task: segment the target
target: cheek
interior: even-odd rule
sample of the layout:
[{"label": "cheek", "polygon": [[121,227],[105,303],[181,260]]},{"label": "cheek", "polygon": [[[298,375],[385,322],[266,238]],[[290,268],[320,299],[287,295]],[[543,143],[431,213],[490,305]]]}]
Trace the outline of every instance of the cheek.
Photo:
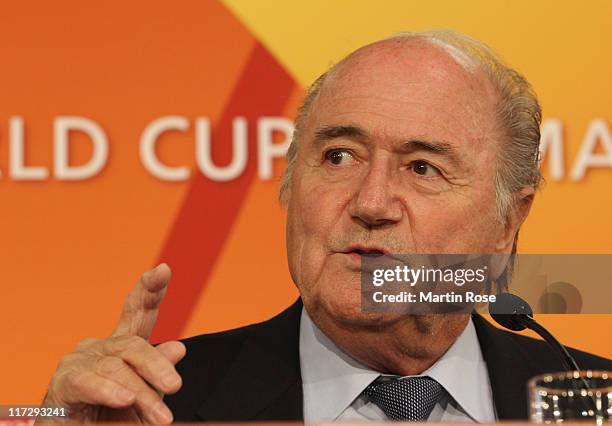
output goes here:
[{"label": "cheek", "polygon": [[295,180],[300,183],[293,186],[288,208],[287,245],[290,271],[295,282],[301,290],[313,287],[316,283],[321,274],[330,250],[329,243],[333,235],[338,232],[337,226],[341,218],[345,203],[342,200],[341,193],[337,193],[337,188],[321,185],[311,184],[306,176]]},{"label": "cheek", "polygon": [[495,199],[490,197],[479,197],[478,201],[461,197],[456,198],[450,197],[446,199],[426,200],[419,203],[413,203],[412,212],[412,224],[415,249],[420,252],[437,253],[487,253],[493,251],[497,233],[500,226],[495,217]]}]

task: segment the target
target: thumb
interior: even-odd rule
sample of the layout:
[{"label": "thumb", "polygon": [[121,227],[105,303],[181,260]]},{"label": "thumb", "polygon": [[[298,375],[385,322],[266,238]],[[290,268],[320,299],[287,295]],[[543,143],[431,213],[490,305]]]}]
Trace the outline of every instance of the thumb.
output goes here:
[{"label": "thumb", "polygon": [[126,298],[120,318],[114,331],[112,336],[119,336],[128,335],[137,336],[148,339],[154,327],[161,304],[166,293],[168,283],[171,276],[171,270],[167,264],[163,263],[155,268],[143,274],[135,286]]}]

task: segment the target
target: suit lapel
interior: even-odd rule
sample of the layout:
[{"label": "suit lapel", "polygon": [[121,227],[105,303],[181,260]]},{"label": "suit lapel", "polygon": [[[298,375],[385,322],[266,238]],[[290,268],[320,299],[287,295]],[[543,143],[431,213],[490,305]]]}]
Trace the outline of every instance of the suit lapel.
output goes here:
[{"label": "suit lapel", "polygon": [[527,419],[528,415],[527,408],[527,381],[541,371],[533,361],[527,352],[525,347],[519,344],[512,334],[498,329],[479,315],[474,314],[472,318],[476,329],[484,359],[487,365],[497,415],[500,420],[519,419]]},{"label": "suit lapel", "polygon": [[302,305],[300,300],[278,316],[261,325],[255,327],[246,339],[227,376],[200,407],[197,413],[199,418],[204,421],[219,419],[230,419],[234,421],[269,420],[303,420],[303,401],[301,377],[299,363],[299,327]]}]

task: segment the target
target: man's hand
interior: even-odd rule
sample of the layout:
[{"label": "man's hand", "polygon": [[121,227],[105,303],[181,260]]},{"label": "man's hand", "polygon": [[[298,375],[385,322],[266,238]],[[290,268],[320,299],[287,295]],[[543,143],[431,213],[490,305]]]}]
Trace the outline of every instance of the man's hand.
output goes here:
[{"label": "man's hand", "polygon": [[183,382],[173,366],[185,356],[185,345],[176,341],[168,341],[154,348],[148,341],[156,320],[160,305],[165,295],[171,272],[167,264],[161,264],[154,269],[144,273],[125,301],[121,317],[112,336],[105,339],[87,339],[79,343],[75,351],[63,357],[52,379],[43,406],[66,406],[70,411],[70,419],[78,421],[97,421],[120,420],[146,423],[167,424],[172,422],[172,414],[162,399],[163,394],[178,392]]}]

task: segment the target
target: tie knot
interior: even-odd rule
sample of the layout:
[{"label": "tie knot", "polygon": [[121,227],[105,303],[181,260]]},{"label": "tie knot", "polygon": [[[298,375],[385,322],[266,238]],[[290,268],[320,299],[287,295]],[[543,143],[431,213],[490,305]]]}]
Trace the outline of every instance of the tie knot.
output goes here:
[{"label": "tie knot", "polygon": [[407,378],[398,378],[390,380],[383,378],[379,378],[372,383],[364,390],[364,394],[373,402],[392,420],[407,421],[422,421],[427,419],[436,404],[444,394],[445,390],[438,382],[429,377],[411,377]]}]

